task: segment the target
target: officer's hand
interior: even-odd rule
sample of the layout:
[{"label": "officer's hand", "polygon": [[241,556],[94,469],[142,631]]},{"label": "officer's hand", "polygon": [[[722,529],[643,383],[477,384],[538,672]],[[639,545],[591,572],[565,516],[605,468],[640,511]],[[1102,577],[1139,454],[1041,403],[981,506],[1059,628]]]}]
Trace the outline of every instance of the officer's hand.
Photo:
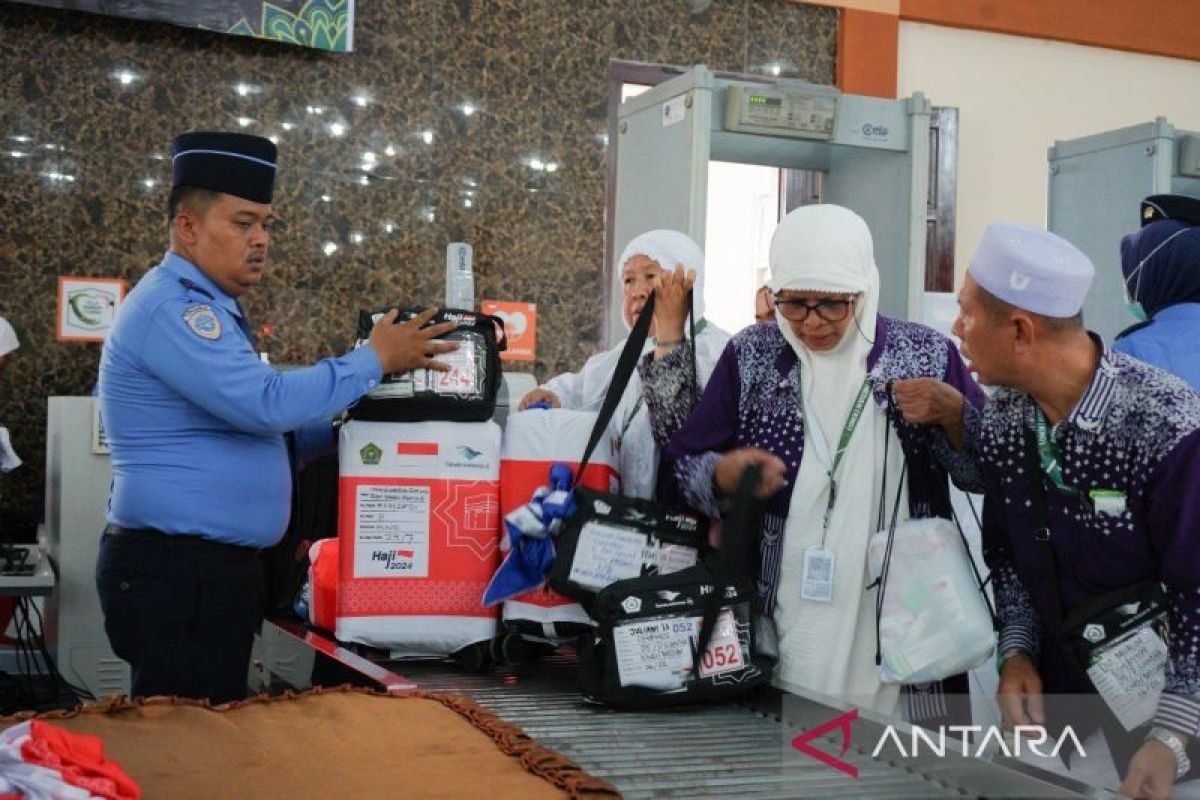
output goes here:
[{"label": "officer's hand", "polygon": [[941,426],[956,449],[960,449],[965,430],[963,421],[964,397],[956,388],[939,380],[928,378],[896,380],[891,386],[899,410],[906,421],[915,424],[929,424]]},{"label": "officer's hand", "polygon": [[1139,749],[1130,762],[1128,770],[1119,790],[1124,796],[1154,800],[1165,800],[1171,796],[1177,769],[1177,763],[1174,755],[1168,747],[1160,741],[1149,739]]},{"label": "officer's hand", "polygon": [[769,498],[786,485],[786,466],[782,460],[768,451],[756,448],[741,448],[722,455],[717,463],[713,479],[716,488],[723,494],[730,495],[736,492],[743,472],[749,465],[756,464],[760,466],[762,475],[756,496],[763,500]]},{"label": "officer's hand", "polygon": [[1007,727],[1035,725],[1044,725],[1045,719],[1041,680],[1035,665],[1028,655],[1016,653],[1005,659],[1000,677],[998,691],[998,701],[1002,715],[1002,722]]},{"label": "officer's hand", "polygon": [[518,411],[524,411],[532,404],[538,402],[544,402],[549,404],[553,408],[561,408],[561,403],[560,398],[552,391],[547,389],[539,388],[527,393],[520,401],[518,405]]},{"label": "officer's hand", "polygon": [[432,340],[454,330],[457,326],[453,321],[422,328],[437,312],[431,308],[422,312],[409,321],[397,324],[398,310],[394,309],[385,314],[372,328],[368,341],[379,357],[385,374],[399,373],[418,368],[428,368],[440,371],[449,371],[449,365],[433,359],[435,355],[456,350],[458,346],[456,342],[437,342]]}]

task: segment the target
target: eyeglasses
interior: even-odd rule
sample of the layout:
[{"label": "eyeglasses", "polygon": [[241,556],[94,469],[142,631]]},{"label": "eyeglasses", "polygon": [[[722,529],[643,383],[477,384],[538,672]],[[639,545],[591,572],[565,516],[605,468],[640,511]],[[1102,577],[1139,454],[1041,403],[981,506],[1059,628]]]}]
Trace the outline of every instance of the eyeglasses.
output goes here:
[{"label": "eyeglasses", "polygon": [[847,299],[822,299],[814,303],[810,303],[800,300],[788,300],[776,298],[775,304],[785,318],[791,321],[802,322],[807,318],[810,312],[815,311],[819,318],[829,322],[840,322],[846,318],[857,296]]}]

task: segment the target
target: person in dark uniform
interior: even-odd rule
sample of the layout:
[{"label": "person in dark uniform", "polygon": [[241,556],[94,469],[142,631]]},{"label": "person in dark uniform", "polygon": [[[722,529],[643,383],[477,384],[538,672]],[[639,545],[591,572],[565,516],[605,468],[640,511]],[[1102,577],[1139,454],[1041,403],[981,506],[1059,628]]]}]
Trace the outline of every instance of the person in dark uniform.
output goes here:
[{"label": "person in dark uniform", "polygon": [[330,418],[376,385],[383,375],[421,367],[445,369],[434,357],[455,347],[435,339],[454,327],[450,323],[423,328],[434,312],[429,310],[407,324],[396,324],[395,309],[376,323],[365,346],[304,369],[280,373],[260,361],[239,298],[262,280],[274,221],[271,203],[276,169],[276,146],[265,138],[235,133],[192,132],[178,136],[173,145],[173,185],[169,202],[169,248],[161,263],[146,274],[123,303],[103,350],[98,381],[101,407],[112,452],[113,480],[95,578],[113,652],[131,664],[133,696],[173,695],[225,702],[245,697],[251,644],[263,615],[264,585],[258,551],[277,542],[287,528],[292,474],[284,433],[294,432],[294,447],[299,459],[334,448]]},{"label": "person in dark uniform", "polygon": [[1120,244],[1121,264],[1128,308],[1138,323],[1119,333],[1111,346],[1114,351],[1127,354],[1180,376],[1194,388],[1200,390],[1200,199],[1183,195],[1153,195],[1141,202],[1141,229],[1123,237]]}]

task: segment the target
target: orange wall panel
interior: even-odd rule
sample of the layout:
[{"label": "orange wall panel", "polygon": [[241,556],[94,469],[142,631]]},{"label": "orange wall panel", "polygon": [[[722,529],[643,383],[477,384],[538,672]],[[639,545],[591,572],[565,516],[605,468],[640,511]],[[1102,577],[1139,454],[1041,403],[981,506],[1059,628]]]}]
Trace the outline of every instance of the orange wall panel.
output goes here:
[{"label": "orange wall panel", "polygon": [[845,8],[840,11],[836,76],[838,88],[848,93],[890,98],[895,98],[897,87],[898,39],[898,19],[896,15]]},{"label": "orange wall panel", "polygon": [[1069,42],[1079,44],[1195,60],[1200,60],[1200,3],[1196,0],[1160,0],[1154,4],[1127,0],[900,0],[900,17],[905,20]]}]

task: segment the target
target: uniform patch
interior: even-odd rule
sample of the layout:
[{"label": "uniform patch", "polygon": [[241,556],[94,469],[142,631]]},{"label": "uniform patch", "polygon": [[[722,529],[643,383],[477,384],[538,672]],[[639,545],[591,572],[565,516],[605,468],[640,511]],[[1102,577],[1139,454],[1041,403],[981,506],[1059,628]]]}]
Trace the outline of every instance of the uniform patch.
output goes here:
[{"label": "uniform patch", "polygon": [[219,338],[221,333],[221,326],[218,318],[211,307],[207,305],[195,305],[188,308],[183,314],[183,319],[192,332],[204,339],[215,340]]}]

